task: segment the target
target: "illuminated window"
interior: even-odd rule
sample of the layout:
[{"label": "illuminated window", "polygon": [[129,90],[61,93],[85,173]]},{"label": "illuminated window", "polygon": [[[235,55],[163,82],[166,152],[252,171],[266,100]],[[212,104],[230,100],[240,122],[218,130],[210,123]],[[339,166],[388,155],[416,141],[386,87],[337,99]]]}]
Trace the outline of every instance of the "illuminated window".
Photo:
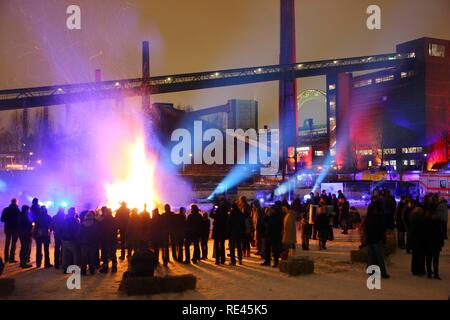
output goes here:
[{"label": "illuminated window", "polygon": [[406,166],[408,165],[408,160],[403,160],[403,165]]},{"label": "illuminated window", "polygon": [[389,166],[389,161],[383,161],[383,165],[385,166]]},{"label": "illuminated window", "polygon": [[423,148],[421,147],[408,147],[406,148],[402,148],[402,153],[406,154],[413,153],[419,153],[423,152]]},{"label": "illuminated window", "polygon": [[370,159],[368,162],[368,166],[371,167],[372,166],[372,162]]},{"label": "illuminated window", "polygon": [[334,84],[330,84],[328,87],[329,90],[335,90],[336,89],[336,85]]},{"label": "illuminated window", "polygon": [[324,156],[324,151],[320,150],[315,150],[314,153],[315,156]]},{"label": "illuminated window", "polygon": [[430,56],[439,57],[445,57],[445,45],[437,44],[429,44],[429,54]]},{"label": "illuminated window", "polygon": [[355,88],[367,86],[372,84],[372,79],[368,79],[366,80],[362,80],[355,83],[354,86]]},{"label": "illuminated window", "polygon": [[386,149],[383,149],[383,152],[385,155],[390,154],[396,154],[396,149],[394,148],[390,148]]},{"label": "illuminated window", "polygon": [[379,77],[381,78],[376,78],[375,81],[377,84],[383,82],[390,81],[394,79],[394,75],[388,75],[390,76]]},{"label": "illuminated window", "polygon": [[367,149],[365,150],[358,150],[357,149],[356,154],[365,156],[368,155],[372,155],[372,151],[371,149]]},{"label": "illuminated window", "polygon": [[411,71],[401,72],[401,78],[405,78],[410,77],[414,75],[414,71],[410,70]]},{"label": "illuminated window", "polygon": [[410,160],[410,165],[413,165],[411,166],[416,165],[416,160]]}]

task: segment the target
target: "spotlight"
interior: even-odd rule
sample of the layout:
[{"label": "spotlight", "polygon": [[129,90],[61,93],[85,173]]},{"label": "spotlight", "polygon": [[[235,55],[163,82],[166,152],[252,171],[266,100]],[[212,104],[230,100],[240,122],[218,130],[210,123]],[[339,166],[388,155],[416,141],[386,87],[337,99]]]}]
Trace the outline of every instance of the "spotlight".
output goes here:
[{"label": "spotlight", "polygon": [[42,164],[42,161],[41,160],[37,160],[38,165],[39,164]]}]

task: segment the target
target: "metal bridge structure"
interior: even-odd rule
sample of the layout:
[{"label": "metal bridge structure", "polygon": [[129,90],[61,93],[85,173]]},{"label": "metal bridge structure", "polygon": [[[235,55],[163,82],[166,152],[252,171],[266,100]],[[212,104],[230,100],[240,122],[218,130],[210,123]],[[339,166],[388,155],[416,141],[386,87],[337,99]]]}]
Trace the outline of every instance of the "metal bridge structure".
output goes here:
[{"label": "metal bridge structure", "polygon": [[66,84],[36,87],[0,90],[0,111],[86,102],[92,100],[139,96],[151,94],[161,94],[174,92],[231,86],[272,81],[279,81],[287,77],[299,78],[368,70],[375,69],[406,66],[415,62],[415,52],[409,53],[396,53],[357,57],[306,62],[302,62],[293,64],[260,66],[234,69],[207,71],[194,73],[149,77],[149,79],[138,78],[103,81],[73,84]]}]

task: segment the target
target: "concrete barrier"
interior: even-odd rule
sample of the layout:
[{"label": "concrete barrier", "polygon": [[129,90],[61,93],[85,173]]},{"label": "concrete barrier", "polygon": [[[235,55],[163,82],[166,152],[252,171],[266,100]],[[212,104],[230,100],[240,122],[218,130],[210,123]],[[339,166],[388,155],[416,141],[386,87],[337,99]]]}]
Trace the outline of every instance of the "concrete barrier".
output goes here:
[{"label": "concrete barrier", "polygon": [[15,287],[15,279],[11,278],[0,278],[0,297],[4,297],[9,295],[14,291]]},{"label": "concrete barrier", "polygon": [[164,293],[171,292],[182,292],[188,290],[194,290],[196,286],[196,277],[190,273],[186,275],[169,276],[159,277],[123,277],[119,289],[119,290],[124,292],[128,295],[143,295]]},{"label": "concrete barrier", "polygon": [[314,261],[309,259],[308,257],[290,257],[286,260],[282,260],[279,265],[280,272],[286,273],[292,276],[295,276],[314,273]]}]

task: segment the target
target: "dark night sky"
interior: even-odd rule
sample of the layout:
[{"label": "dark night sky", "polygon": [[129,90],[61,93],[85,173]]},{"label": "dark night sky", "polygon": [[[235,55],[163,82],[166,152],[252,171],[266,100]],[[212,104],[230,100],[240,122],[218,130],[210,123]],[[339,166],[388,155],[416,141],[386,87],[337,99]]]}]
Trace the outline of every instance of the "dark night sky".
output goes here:
[{"label": "dark night sky", "polygon": [[[0,89],[74,82],[92,81],[96,67],[102,69],[104,80],[140,76],[141,40],[151,41],[151,75],[158,75],[271,64],[278,63],[279,41],[279,0],[95,0],[0,0]],[[450,39],[450,0],[296,0],[297,61],[304,61],[395,52],[395,44],[424,36]],[[222,104],[230,98],[257,99],[260,105],[260,124],[277,124],[276,112],[278,101],[277,82],[155,96],[153,100],[200,107]],[[82,31],[70,31],[65,28],[66,6],[77,3],[81,8],[82,20]],[[378,4],[382,10],[382,30],[371,31],[366,28],[366,7],[371,4]],[[324,80],[320,78],[311,78],[299,81],[299,91],[309,88],[324,89]],[[0,115],[0,127],[9,115],[3,111]]]}]

